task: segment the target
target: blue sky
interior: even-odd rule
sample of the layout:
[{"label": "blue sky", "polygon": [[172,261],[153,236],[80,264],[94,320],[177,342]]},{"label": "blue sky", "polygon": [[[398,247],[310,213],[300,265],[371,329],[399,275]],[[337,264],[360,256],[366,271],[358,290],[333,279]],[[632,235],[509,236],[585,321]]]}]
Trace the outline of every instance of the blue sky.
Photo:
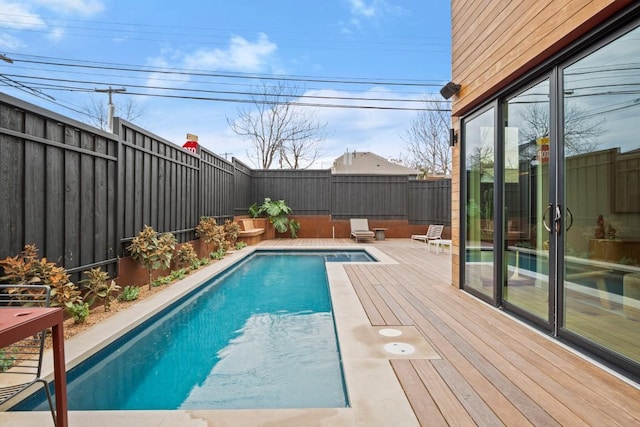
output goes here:
[{"label": "blue sky", "polygon": [[[135,123],[162,137],[181,145],[188,133],[197,134],[202,145],[219,154],[229,153],[254,167],[246,152],[249,145],[230,130],[226,120],[250,105],[233,102],[169,98],[164,96],[201,96],[230,99],[232,95],[221,95],[219,91],[249,92],[273,77],[293,78],[297,87],[307,95],[331,96],[347,99],[312,102],[346,105],[363,105],[375,108],[313,108],[319,120],[327,123],[327,135],[322,148],[324,155],[316,167],[330,167],[332,160],[349,150],[372,151],[383,156],[398,158],[404,153],[402,137],[416,111],[377,109],[382,106],[411,109],[422,106],[414,101],[437,92],[450,78],[450,2],[443,0],[406,0],[248,1],[186,1],[176,2],[104,0],[0,0],[0,53],[14,60],[13,65],[0,61],[0,74],[40,91],[47,96],[40,97],[0,84],[0,91],[77,119],[83,119],[78,111],[92,99],[107,102],[107,95],[91,92],[93,88],[126,87],[127,94],[114,94],[115,104],[133,96],[145,114]],[[192,72],[205,72],[208,76],[195,76]],[[372,99],[393,99],[397,102],[376,101]]]}]

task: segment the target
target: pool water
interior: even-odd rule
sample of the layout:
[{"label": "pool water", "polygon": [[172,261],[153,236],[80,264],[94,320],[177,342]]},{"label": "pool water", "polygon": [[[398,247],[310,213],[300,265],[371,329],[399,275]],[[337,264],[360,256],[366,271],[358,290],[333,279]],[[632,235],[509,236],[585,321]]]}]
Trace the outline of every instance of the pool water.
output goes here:
[{"label": "pool water", "polygon": [[[118,340],[68,373],[68,401],[70,410],[244,409],[249,408],[319,408],[348,406],[325,268],[325,253],[299,255],[268,253],[256,253],[221,276],[215,277],[189,297]],[[17,410],[46,409],[44,397],[35,396],[21,403]]]}]

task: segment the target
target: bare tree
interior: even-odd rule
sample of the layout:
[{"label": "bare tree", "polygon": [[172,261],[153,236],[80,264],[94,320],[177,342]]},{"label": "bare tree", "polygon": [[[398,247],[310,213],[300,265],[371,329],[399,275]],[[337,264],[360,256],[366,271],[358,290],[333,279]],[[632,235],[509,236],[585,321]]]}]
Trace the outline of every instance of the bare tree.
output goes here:
[{"label": "bare tree", "polygon": [[[597,138],[602,132],[603,118],[590,116],[575,105],[567,105],[565,109],[564,128],[564,140],[565,152],[567,156],[596,151],[597,147]],[[535,155],[535,143],[538,139],[549,136],[549,108],[547,104],[531,104],[518,116],[522,124],[520,129],[522,140],[531,144],[520,154],[526,158]]]},{"label": "bare tree", "polygon": [[424,101],[425,110],[419,111],[407,130],[404,138],[409,156],[408,162],[415,168],[422,169],[427,176],[436,176],[441,175],[450,176],[452,159],[449,143],[449,132],[451,120],[450,111],[442,108],[439,102],[432,98],[426,97]]},{"label": "bare tree", "polygon": [[252,145],[252,152],[247,151],[247,154],[259,168],[269,169],[273,164],[278,164],[280,168],[303,169],[309,166],[321,156],[320,143],[324,138],[327,124],[319,122],[314,112],[307,107],[296,106],[296,102],[302,91],[296,86],[284,82],[280,82],[274,85],[269,85],[265,83],[256,90],[256,94],[251,97],[252,109],[240,108],[235,119],[227,118],[227,122],[236,134],[251,141]]},{"label": "bare tree", "polygon": [[[85,115],[85,120],[87,123],[103,130],[109,130],[108,116],[108,106],[105,98],[95,96],[91,96],[89,101],[83,106],[81,110]],[[130,97],[126,97],[122,102],[114,102],[115,106],[115,116],[120,117],[128,121],[133,122],[143,116],[145,111],[136,100]],[[119,96],[118,98],[123,98]]]}]

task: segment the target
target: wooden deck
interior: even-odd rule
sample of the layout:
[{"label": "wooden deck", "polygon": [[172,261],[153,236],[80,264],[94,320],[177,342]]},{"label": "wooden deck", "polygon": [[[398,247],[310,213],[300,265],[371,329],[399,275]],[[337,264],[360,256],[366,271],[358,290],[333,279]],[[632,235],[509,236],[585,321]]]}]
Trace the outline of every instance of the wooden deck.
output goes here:
[{"label": "wooden deck", "polygon": [[[421,425],[498,426],[627,426],[640,425],[640,390],[637,385],[628,383],[504,313],[450,285],[451,269],[448,252],[437,254],[427,252],[424,246],[407,238],[358,244],[362,246],[373,245],[398,261],[398,265],[352,264],[344,267],[373,326],[411,325],[418,329],[441,357],[440,359],[390,360],[391,364]],[[354,243],[348,240],[294,239],[263,241],[264,246],[331,246]]]}]

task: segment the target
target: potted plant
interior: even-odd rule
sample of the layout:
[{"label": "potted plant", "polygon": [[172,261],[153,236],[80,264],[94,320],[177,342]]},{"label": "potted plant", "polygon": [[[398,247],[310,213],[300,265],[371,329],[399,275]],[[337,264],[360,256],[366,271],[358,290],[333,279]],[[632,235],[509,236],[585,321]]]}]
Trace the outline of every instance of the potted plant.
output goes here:
[{"label": "potted plant", "polygon": [[[284,200],[273,200],[269,198],[265,198],[262,205],[258,208],[256,204],[252,205],[249,210],[250,216],[257,215],[264,215],[268,218],[268,222],[273,225],[274,229],[280,234],[290,232],[292,238],[296,238],[300,227],[300,223],[288,217],[292,210],[285,202]],[[291,223],[293,220],[293,226]]]},{"label": "potted plant", "polygon": [[132,258],[148,271],[148,281],[149,289],[151,289],[152,275],[152,271],[161,267],[170,268],[172,258],[177,243],[175,237],[170,233],[166,233],[158,237],[156,232],[152,227],[145,225],[143,230],[133,239],[131,244],[128,248]]},{"label": "potted plant", "polygon": [[228,242],[230,248],[234,248],[240,233],[240,225],[237,221],[233,220],[225,220],[224,226],[224,238],[226,242]]},{"label": "potted plant", "polygon": [[215,218],[211,217],[202,217],[199,223],[196,227],[196,233],[206,246],[206,252],[209,253],[218,250],[222,245],[225,238],[224,231],[224,227],[217,225]]}]

